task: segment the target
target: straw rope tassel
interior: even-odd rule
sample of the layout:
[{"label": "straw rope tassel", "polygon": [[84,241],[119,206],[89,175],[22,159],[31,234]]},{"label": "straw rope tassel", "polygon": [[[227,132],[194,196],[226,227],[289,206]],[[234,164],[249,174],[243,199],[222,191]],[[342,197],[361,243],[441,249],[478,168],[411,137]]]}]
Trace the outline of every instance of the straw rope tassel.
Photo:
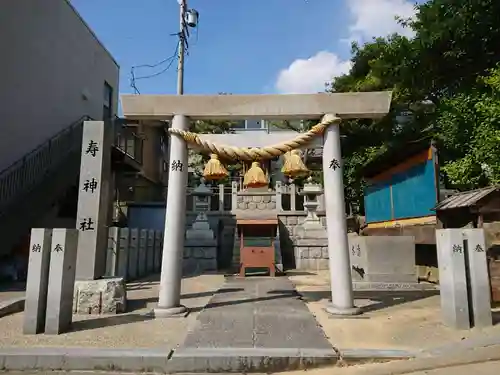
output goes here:
[{"label": "straw rope tassel", "polygon": [[253,161],[250,169],[245,173],[243,185],[247,187],[254,188],[263,187],[268,185],[268,181],[264,172],[260,166],[259,162]]},{"label": "straw rope tassel", "polygon": [[284,155],[284,162],[283,166],[281,170],[284,175],[293,178],[301,177],[306,176],[310,174],[310,170],[306,166],[302,160],[299,150],[292,150]]},{"label": "straw rope tassel", "polygon": [[228,176],[229,174],[226,168],[222,164],[219,159],[218,155],[214,154],[210,154],[210,159],[207,163],[204,169],[203,174],[204,178],[208,180],[219,180],[224,178]]}]

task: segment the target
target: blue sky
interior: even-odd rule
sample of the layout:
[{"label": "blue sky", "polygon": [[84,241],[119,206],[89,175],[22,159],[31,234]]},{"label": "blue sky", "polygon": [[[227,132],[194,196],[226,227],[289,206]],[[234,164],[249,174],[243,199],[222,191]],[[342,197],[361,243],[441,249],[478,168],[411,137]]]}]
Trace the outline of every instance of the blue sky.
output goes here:
[{"label": "blue sky", "polygon": [[[325,81],[348,70],[349,64],[350,40],[368,41],[371,37],[398,31],[408,34],[409,30],[402,30],[393,19],[395,15],[410,17],[413,13],[412,1],[404,0],[188,0],[188,6],[197,10],[200,15],[198,30],[191,30],[190,45],[185,67],[185,94],[209,94],[221,92],[240,94],[317,92],[323,90]],[[178,32],[179,18],[179,6],[176,0],[72,0],[71,2],[120,64],[121,69],[120,92],[131,93],[130,72],[132,65],[153,64],[173,55],[176,45],[176,37],[169,35]],[[176,89],[176,63],[168,71],[156,77],[135,82],[141,93],[162,94],[174,94]],[[165,65],[155,69],[143,68],[136,70],[136,76],[149,75],[163,69]]]}]

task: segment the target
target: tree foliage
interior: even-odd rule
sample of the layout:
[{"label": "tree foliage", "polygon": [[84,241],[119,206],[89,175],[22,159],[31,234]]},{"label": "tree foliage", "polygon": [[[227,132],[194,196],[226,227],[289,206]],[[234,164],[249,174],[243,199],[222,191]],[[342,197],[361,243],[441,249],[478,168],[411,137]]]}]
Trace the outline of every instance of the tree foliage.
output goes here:
[{"label": "tree foliage", "polygon": [[406,142],[430,135],[437,141],[440,153],[440,161],[452,187],[462,189],[473,188],[500,182],[500,67],[496,65],[500,60],[500,24],[497,19],[500,12],[500,0],[431,0],[416,6],[416,17],[412,20],[401,20],[402,24],[413,29],[416,35],[411,39],[397,34],[381,38],[376,38],[364,45],[352,44],[352,68],[348,74],[336,78],[329,84],[329,91],[339,92],[393,90],[393,104],[389,115],[379,121],[374,122],[363,120],[350,121],[343,125],[343,150],[345,157],[345,174],[346,198],[362,206],[363,185],[362,174],[363,166],[390,148],[404,146]]}]

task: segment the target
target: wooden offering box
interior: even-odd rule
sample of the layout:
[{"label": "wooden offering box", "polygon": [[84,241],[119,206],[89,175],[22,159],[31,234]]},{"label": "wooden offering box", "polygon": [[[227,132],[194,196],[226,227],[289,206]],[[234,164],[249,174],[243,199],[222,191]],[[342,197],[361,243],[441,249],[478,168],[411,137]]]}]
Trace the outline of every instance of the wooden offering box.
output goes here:
[{"label": "wooden offering box", "polygon": [[237,224],[240,238],[240,276],[245,278],[246,268],[268,268],[271,276],[275,276],[276,269],[275,266],[275,250],[274,243],[276,236],[278,224],[278,219],[257,220],[251,219],[237,220]]}]

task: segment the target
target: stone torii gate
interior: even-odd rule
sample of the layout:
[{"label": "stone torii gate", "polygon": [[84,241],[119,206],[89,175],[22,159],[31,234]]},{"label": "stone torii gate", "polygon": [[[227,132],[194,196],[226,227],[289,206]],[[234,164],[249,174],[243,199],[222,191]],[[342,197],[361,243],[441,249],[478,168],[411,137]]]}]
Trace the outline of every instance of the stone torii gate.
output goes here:
[{"label": "stone torii gate", "polygon": [[[181,265],[185,238],[186,200],[188,172],[188,143],[193,147],[194,139],[186,135],[190,120],[239,120],[243,119],[284,120],[322,119],[317,128],[322,135],[315,139],[323,144],[323,162],[325,207],[327,224],[329,261],[332,303],[326,308],[329,313],[339,315],[353,315],[360,312],[354,305],[346,222],[339,124],[342,120],[358,118],[381,118],[389,112],[392,92],[371,92],[367,93],[334,93],[279,95],[122,95],[121,99],[124,117],[134,120],[171,120],[171,135],[169,164],[174,165],[168,177],[163,255],[158,306],[155,310],[155,316],[161,317],[184,313],[187,309],[180,304],[182,269]],[[236,147],[240,149],[261,148],[291,140],[297,133],[278,132],[267,134],[252,133],[252,137],[240,134],[200,134],[195,137],[198,144],[206,143],[229,152]],[[307,146],[312,146],[316,141],[312,140]]]}]

